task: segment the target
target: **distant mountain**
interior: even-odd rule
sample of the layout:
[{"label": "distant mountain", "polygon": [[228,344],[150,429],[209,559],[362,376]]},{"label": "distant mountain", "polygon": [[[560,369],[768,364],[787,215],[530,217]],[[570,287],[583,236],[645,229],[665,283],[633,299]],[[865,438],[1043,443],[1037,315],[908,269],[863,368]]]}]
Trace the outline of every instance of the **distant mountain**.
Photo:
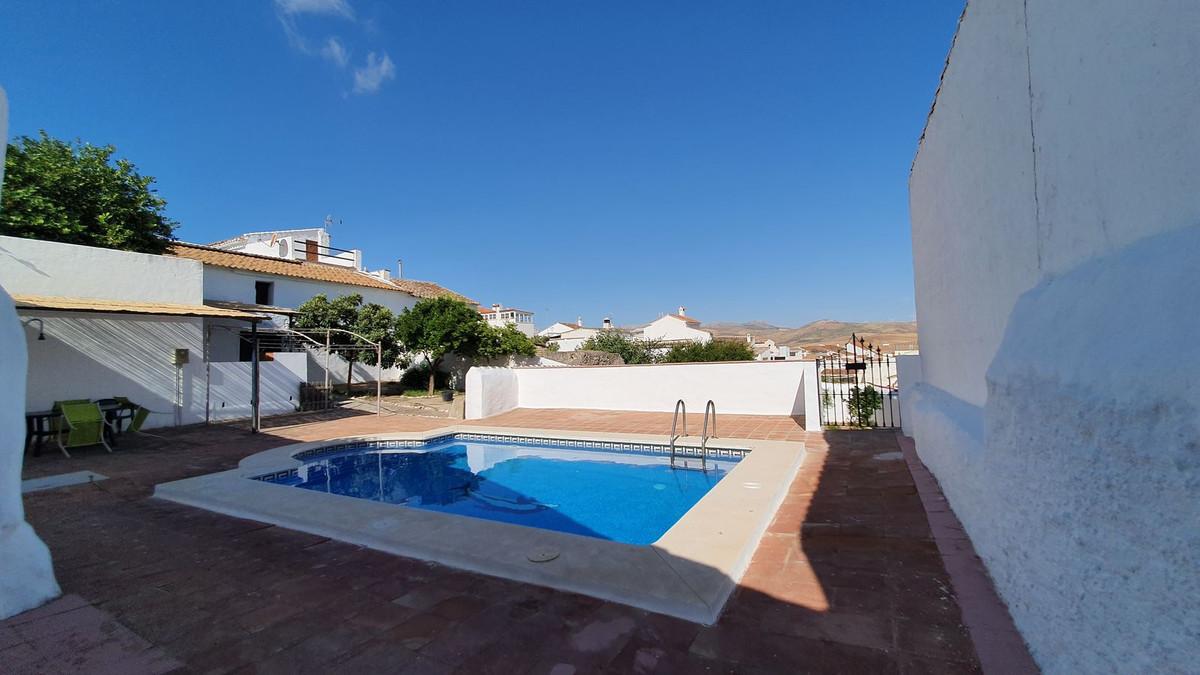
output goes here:
[{"label": "distant mountain", "polygon": [[701,327],[719,336],[739,336],[752,335],[758,339],[773,339],[777,344],[799,347],[822,345],[844,344],[855,334],[888,351],[903,349],[915,349],[917,345],[917,324],[913,322],[845,322],[829,320],[819,320],[797,328],[781,327],[759,321],[739,323],[723,322],[705,322]]}]

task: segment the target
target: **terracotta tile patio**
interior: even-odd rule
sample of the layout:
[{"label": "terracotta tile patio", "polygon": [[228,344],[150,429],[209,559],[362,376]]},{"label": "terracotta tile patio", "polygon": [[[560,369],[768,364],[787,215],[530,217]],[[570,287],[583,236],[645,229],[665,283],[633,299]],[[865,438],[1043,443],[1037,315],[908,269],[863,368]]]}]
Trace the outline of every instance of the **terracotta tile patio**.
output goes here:
[{"label": "terracotta tile patio", "polygon": [[[977,648],[963,625],[959,605],[910,471],[892,431],[852,431],[804,434],[797,419],[721,416],[720,436],[804,440],[810,453],[717,626],[707,627],[586,597],[468,573],[258,523],[237,519],[150,498],[155,483],[231,468],[241,457],[282,443],[380,431],[433,429],[448,421],[428,418],[364,415],[270,429],[256,436],[233,426],[189,428],[125,440],[116,454],[84,451],[71,460],[51,454],[27,459],[26,478],[88,469],[111,477],[106,481],[26,495],[27,516],[50,547],[63,592],[78,595],[184,666],[181,672],[331,672],[368,671],[417,673],[978,672]],[[669,414],[518,410],[484,421],[488,425],[666,434]]]}]

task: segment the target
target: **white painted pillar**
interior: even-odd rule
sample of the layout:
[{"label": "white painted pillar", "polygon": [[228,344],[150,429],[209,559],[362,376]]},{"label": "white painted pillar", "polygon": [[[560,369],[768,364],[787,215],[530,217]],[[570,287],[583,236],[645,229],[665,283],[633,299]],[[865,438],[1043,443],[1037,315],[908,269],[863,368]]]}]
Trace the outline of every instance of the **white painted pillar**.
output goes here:
[{"label": "white painted pillar", "polygon": [[820,431],[822,427],[820,423],[820,398],[819,393],[817,365],[815,361],[805,361],[801,384],[803,391],[804,422],[806,431]]},{"label": "white painted pillar", "polygon": [[[25,335],[9,295],[0,287],[0,412],[0,620],[36,607],[61,594],[53,573],[49,550],[25,520],[21,494],[21,474],[24,454],[25,406],[27,355]],[[2,187],[5,150],[7,146],[7,99],[4,90],[0,87],[0,187]]]}]

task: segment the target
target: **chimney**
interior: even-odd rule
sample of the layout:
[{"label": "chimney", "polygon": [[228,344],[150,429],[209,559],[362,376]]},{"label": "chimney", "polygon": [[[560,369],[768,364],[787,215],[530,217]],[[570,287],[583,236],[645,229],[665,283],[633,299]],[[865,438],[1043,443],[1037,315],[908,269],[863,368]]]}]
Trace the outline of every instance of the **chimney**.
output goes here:
[{"label": "chimney", "polygon": [[686,307],[682,305],[678,307],[678,315],[681,316],[685,316],[686,314]]},{"label": "chimney", "polygon": [[493,305],[492,303],[491,309],[495,312],[499,312],[502,306],[503,305],[499,304],[494,303]]},{"label": "chimney", "polygon": [[609,330],[613,327],[610,318],[606,317],[603,319],[602,328],[604,330]]},{"label": "chimney", "polygon": [[582,318],[581,316],[577,316],[577,320],[576,324],[580,326],[582,326],[583,325]]},{"label": "chimney", "polygon": [[403,260],[398,258],[397,263],[397,279],[403,279]]}]

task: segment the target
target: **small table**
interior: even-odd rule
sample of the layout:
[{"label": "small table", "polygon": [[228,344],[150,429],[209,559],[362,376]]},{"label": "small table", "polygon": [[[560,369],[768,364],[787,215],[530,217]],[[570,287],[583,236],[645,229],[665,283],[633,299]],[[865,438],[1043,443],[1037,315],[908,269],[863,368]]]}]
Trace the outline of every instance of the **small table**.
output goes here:
[{"label": "small table", "polygon": [[96,402],[105,417],[106,421],[110,423],[105,425],[105,431],[111,444],[116,445],[116,436],[122,432],[122,422],[133,418],[136,409],[134,405],[114,399],[101,399]]},{"label": "small table", "polygon": [[25,413],[26,423],[26,450],[33,444],[33,456],[40,456],[44,447],[45,440],[53,436],[56,432],[53,427],[53,421],[60,417],[60,413],[53,411],[35,411]]}]

